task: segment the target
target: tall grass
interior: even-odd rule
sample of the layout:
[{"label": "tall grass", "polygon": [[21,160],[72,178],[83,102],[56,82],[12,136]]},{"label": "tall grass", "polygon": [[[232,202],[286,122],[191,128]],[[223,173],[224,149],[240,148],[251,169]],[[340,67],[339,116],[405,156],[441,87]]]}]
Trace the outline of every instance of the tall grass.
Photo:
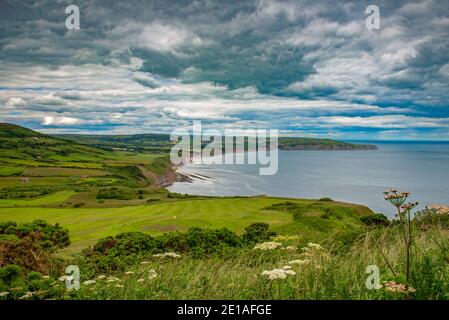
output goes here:
[{"label": "tall grass", "polygon": [[[406,299],[449,299],[449,265],[446,250],[449,246],[449,231],[437,227],[424,231],[417,230],[412,248],[413,252],[411,264],[410,286],[417,290],[413,293],[390,292],[384,288],[371,290],[366,287],[366,268],[370,265],[378,265],[382,282],[391,280],[404,282],[404,252],[398,225],[387,228],[373,230],[360,237],[356,243],[343,253],[337,253],[329,246],[322,252],[308,257],[311,263],[304,265],[292,265],[292,269],[296,274],[285,279],[271,280],[261,275],[264,270],[270,270],[287,266],[291,260],[304,259],[302,248],[295,250],[284,250],[280,249],[263,251],[250,249],[240,250],[227,257],[216,256],[202,259],[196,259],[186,256],[179,259],[148,257],[148,264],[143,265],[139,264],[129,269],[134,273],[116,275],[120,280],[107,282],[107,278],[90,285],[82,285],[80,291],[71,291],[67,297],[82,299]],[[153,268],[159,275],[154,279],[148,279],[148,273]],[[143,282],[137,281],[144,278]]]}]

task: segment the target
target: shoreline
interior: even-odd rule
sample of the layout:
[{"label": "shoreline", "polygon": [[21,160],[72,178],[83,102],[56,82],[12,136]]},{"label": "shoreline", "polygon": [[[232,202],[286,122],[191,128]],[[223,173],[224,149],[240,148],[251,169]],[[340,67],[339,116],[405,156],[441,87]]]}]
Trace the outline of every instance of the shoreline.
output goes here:
[{"label": "shoreline", "polygon": [[[165,188],[171,186],[177,182],[184,182],[193,183],[194,178],[202,180],[213,179],[213,178],[204,175],[196,174],[188,174],[177,170],[185,164],[181,164],[179,165],[171,165],[163,175],[157,179],[156,185]],[[280,146],[278,150],[285,151],[357,151],[376,150],[379,148],[375,145],[369,144],[352,144],[347,146],[335,145],[329,146],[305,145],[301,145],[291,146]],[[239,152],[234,151],[233,153],[242,153],[241,151]],[[247,151],[242,152],[247,154]]]}]

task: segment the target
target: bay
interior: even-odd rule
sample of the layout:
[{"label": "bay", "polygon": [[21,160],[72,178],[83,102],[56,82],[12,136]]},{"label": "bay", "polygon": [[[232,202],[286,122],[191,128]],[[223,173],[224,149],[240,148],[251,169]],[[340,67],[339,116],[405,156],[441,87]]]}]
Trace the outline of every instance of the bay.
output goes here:
[{"label": "bay", "polygon": [[384,200],[382,192],[391,187],[411,192],[410,201],[419,201],[421,209],[428,204],[449,204],[449,142],[397,142],[363,141],[378,145],[378,150],[332,151],[279,151],[279,168],[277,174],[270,176],[260,176],[258,165],[220,165],[188,164],[178,169],[183,173],[196,175],[191,182],[178,182],[169,187],[170,191],[197,195],[234,196],[268,195],[273,196],[317,199],[327,197],[337,200],[366,205],[376,212],[381,212],[392,218],[395,209]]}]

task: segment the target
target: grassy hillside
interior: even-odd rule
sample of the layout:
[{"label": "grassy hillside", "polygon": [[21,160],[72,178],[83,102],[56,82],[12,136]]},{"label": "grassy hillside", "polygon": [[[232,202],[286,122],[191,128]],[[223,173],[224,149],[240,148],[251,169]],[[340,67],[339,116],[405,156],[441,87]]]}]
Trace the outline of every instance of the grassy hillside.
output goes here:
[{"label": "grassy hillside", "polygon": [[91,162],[95,164],[92,166],[99,167],[98,162],[112,158],[111,154],[103,150],[90,147],[65,140],[49,136],[18,126],[10,124],[0,124],[0,141],[1,145],[0,152],[0,160],[3,164],[31,166],[50,166],[77,167],[77,165],[84,167]]},{"label": "grassy hillside", "polygon": [[279,148],[282,150],[365,150],[374,149],[378,148],[374,145],[364,144],[357,144],[340,141],[336,140],[328,139],[304,138],[285,137],[281,137],[279,140]]},{"label": "grassy hillside", "polygon": [[[46,135],[18,126],[10,124],[0,124],[0,207],[6,203],[1,204],[1,199],[22,199],[26,202],[27,198],[40,197],[62,191],[83,194],[77,198],[95,199],[98,192],[103,188],[118,186],[122,188],[141,188],[144,195],[153,188],[157,188],[159,182],[167,174],[172,173],[170,163],[167,155],[121,151],[114,152],[81,144],[68,140]],[[132,192],[136,194],[134,198],[139,199],[138,192]],[[84,200],[80,199],[78,205]],[[102,202],[108,202],[107,198]]]},{"label": "grassy hillside", "polygon": [[[61,135],[60,137],[91,146],[98,147],[108,150],[124,150],[142,152],[164,153],[169,152],[172,145],[170,141],[170,135],[166,134],[138,134],[134,135]],[[278,145],[280,150],[355,150],[376,149],[375,145],[357,144],[329,139],[303,138],[297,137],[279,137]],[[208,144],[204,142],[203,145]]]}]

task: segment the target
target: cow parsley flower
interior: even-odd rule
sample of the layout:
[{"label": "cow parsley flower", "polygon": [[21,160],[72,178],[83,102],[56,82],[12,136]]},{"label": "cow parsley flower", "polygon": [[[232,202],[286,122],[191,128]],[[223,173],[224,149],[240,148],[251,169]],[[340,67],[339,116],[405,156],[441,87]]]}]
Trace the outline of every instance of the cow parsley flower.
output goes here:
[{"label": "cow parsley flower", "polygon": [[106,282],[108,282],[108,283],[120,281],[120,279],[116,277],[111,276],[109,277],[108,277]]},{"label": "cow parsley flower", "polygon": [[166,252],[168,253],[158,254],[154,254],[153,257],[160,257],[165,258],[163,257],[175,258],[179,258],[182,256],[173,252]]},{"label": "cow parsley flower", "polygon": [[409,292],[411,293],[416,292],[416,289],[409,286],[407,290],[406,287],[404,284],[395,282],[396,281],[384,281],[383,284],[384,289],[387,291],[397,293],[405,293]]},{"label": "cow parsley flower", "polygon": [[289,276],[293,276],[297,274],[295,272],[291,270],[278,269],[274,269],[272,270],[264,270],[261,275],[264,276],[268,277],[269,280],[286,279],[288,275]]},{"label": "cow parsley flower", "polygon": [[150,269],[148,273],[148,278],[151,280],[156,278],[158,274],[157,273],[154,269]]},{"label": "cow parsley flower", "polygon": [[67,280],[71,281],[73,280],[73,276],[69,276],[65,275],[58,278],[58,280],[62,282],[66,281]]},{"label": "cow parsley flower", "polygon": [[254,249],[265,250],[274,250],[280,247],[282,247],[282,244],[278,242],[266,242],[258,244],[254,247]]},{"label": "cow parsley flower", "polygon": [[25,292],[27,293],[19,298],[20,299],[26,299],[31,298],[34,294],[33,292],[27,291],[29,292]]},{"label": "cow parsley flower", "polygon": [[322,250],[324,249],[321,245],[313,243],[308,243],[307,246],[309,248],[317,250]]},{"label": "cow parsley flower", "polygon": [[310,260],[308,259],[296,259],[298,260],[293,260],[288,263],[291,265],[305,265],[310,264]]},{"label": "cow parsley flower", "polygon": [[97,283],[96,282],[96,280],[87,280],[82,283],[85,285],[89,285]]}]

